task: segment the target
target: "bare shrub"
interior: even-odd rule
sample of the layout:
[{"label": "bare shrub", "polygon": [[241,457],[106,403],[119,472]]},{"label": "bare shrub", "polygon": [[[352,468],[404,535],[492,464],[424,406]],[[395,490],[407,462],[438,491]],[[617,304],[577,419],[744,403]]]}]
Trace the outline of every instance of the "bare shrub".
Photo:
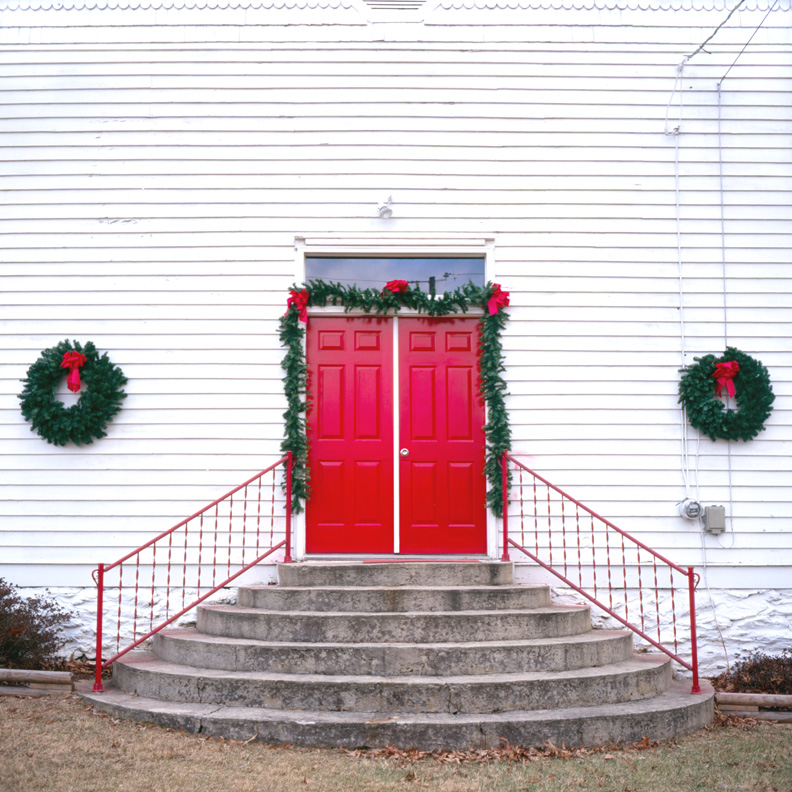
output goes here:
[{"label": "bare shrub", "polygon": [[61,633],[62,626],[71,618],[71,613],[53,601],[43,596],[23,598],[16,586],[0,577],[0,667],[33,670],[51,667],[55,662],[57,653],[64,643]]},{"label": "bare shrub", "polygon": [[731,670],[711,679],[713,685],[718,691],[749,693],[792,694],[792,648],[785,648],[780,655],[769,656],[757,651],[735,664]]}]

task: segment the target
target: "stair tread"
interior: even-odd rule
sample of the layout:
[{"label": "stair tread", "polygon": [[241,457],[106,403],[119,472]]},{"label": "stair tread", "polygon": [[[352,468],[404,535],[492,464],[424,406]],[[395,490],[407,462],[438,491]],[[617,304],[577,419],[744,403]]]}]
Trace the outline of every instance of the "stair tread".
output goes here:
[{"label": "stair tread", "polygon": [[85,699],[101,708],[114,706],[136,713],[168,713],[202,718],[207,717],[219,719],[247,719],[251,721],[273,722],[282,721],[297,723],[408,723],[421,724],[504,723],[520,721],[541,723],[581,718],[600,718],[608,715],[654,713],[663,712],[704,703],[715,695],[713,689],[702,680],[702,695],[691,695],[689,681],[674,681],[667,690],[653,697],[616,703],[534,710],[515,710],[506,712],[461,714],[439,713],[407,713],[393,712],[386,716],[376,712],[288,710],[163,701],[122,692],[109,683],[103,693],[92,693],[88,682],[78,683],[78,690]]},{"label": "stair tread", "polygon": [[393,558],[383,559],[378,563],[368,563],[364,560],[336,562],[312,562],[278,565],[279,584],[301,587],[305,585],[314,586],[318,584],[345,585],[374,584],[396,587],[431,584],[450,586],[476,584],[496,587],[513,584],[513,564],[489,559],[460,559],[448,562],[440,560],[422,559],[406,560]]},{"label": "stair tread", "polygon": [[639,673],[671,661],[667,656],[660,654],[637,654],[629,659],[599,666],[591,666],[572,670],[495,673],[480,675],[417,675],[393,676],[371,675],[338,675],[307,673],[288,674],[281,672],[255,671],[236,671],[189,666],[158,658],[146,649],[131,652],[115,662],[153,673],[195,678],[204,678],[273,681],[304,684],[319,683],[327,686],[348,684],[401,686],[414,685],[462,685],[524,682],[598,678]]},{"label": "stair tread", "polygon": [[170,638],[222,645],[309,649],[356,649],[386,650],[390,648],[410,648],[450,650],[462,648],[485,648],[524,647],[589,643],[612,640],[617,640],[632,633],[627,630],[592,630],[588,632],[557,637],[516,639],[511,640],[450,641],[432,643],[431,645],[412,643],[408,641],[394,642],[343,642],[321,641],[314,642],[302,641],[278,641],[250,638],[241,638],[227,637],[200,632],[194,628],[174,628],[162,630],[161,635]]},{"label": "stair tread", "polygon": [[316,617],[320,618],[335,617],[349,618],[354,617],[373,617],[388,619],[411,617],[431,618],[468,617],[485,614],[499,617],[512,615],[576,613],[589,610],[588,605],[553,605],[530,608],[515,608],[494,610],[490,609],[446,611],[392,611],[387,612],[375,611],[307,611],[268,609],[230,605],[212,604],[198,606],[200,609],[238,614],[271,615],[281,616],[288,619],[299,617]]},{"label": "stair tread", "polygon": [[326,585],[308,586],[266,585],[243,585],[239,589],[254,590],[270,590],[304,592],[319,591],[344,592],[387,591],[403,592],[408,591],[427,591],[431,592],[448,591],[480,591],[495,592],[519,590],[545,590],[549,588],[546,584],[513,584],[491,585],[480,584],[474,585],[437,586],[425,585],[407,585],[401,586],[375,585],[355,586],[351,585],[341,586]]},{"label": "stair tread", "polygon": [[492,559],[485,556],[476,557],[464,556],[450,559],[434,558],[405,558],[400,556],[387,559],[343,560],[321,559],[311,558],[305,561],[279,565],[279,571],[326,570],[347,570],[351,569],[356,572],[362,569],[372,570],[385,569],[392,567],[406,568],[418,570],[434,567],[443,569],[456,568],[468,568],[472,566],[482,566],[498,568],[507,568],[510,563]]}]

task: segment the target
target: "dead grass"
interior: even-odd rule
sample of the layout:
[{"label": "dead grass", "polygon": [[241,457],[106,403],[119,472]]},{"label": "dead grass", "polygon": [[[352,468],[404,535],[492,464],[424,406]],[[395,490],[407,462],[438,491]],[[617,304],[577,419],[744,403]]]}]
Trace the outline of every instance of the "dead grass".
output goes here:
[{"label": "dead grass", "polygon": [[57,696],[32,699],[0,697],[0,791],[5,792],[209,792],[354,792],[425,789],[447,792],[558,792],[562,790],[611,790],[615,792],[668,792],[746,790],[750,792],[792,792],[792,727],[724,718],[714,728],[674,743],[652,744],[648,739],[636,746],[572,752],[553,746],[525,751],[507,746],[497,751],[448,752],[434,755],[389,749],[369,752],[275,747],[212,739],[119,720],[95,712],[75,696]]}]

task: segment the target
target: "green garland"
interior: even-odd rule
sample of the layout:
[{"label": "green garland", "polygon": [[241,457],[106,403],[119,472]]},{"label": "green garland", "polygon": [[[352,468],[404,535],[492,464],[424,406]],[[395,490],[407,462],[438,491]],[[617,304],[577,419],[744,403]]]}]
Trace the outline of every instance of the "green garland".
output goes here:
[{"label": "green garland", "polygon": [[[432,317],[440,317],[466,312],[471,308],[484,308],[484,314],[480,320],[480,392],[488,408],[488,420],[484,428],[486,445],[485,472],[489,482],[487,502],[497,517],[502,515],[501,457],[510,447],[511,433],[505,403],[507,388],[503,375],[505,370],[501,336],[509,315],[499,309],[493,315],[488,312],[488,303],[501,292],[499,285],[490,283],[481,288],[470,282],[455,290],[433,297],[416,287],[397,292],[352,286],[312,279],[305,286],[292,288],[292,298],[299,294],[305,306],[343,306],[345,312],[357,310],[378,314],[397,312],[402,308],[412,309]],[[280,342],[287,349],[282,365],[286,373],[284,380],[288,408],[285,414],[285,438],[281,445],[282,452],[292,451],[294,456],[293,495],[293,510],[301,511],[301,501],[309,498],[308,446],[305,415],[308,407],[307,370],[303,343],[305,328],[300,319],[300,307],[291,301],[286,313],[280,320]]]},{"label": "green garland", "polygon": [[[679,387],[679,402],[684,405],[691,425],[713,440],[717,438],[748,441],[764,429],[764,424],[771,412],[774,398],[768,371],[760,362],[733,347],[727,347],[725,353],[719,357],[712,355],[693,359],[697,362],[683,369]],[[736,361],[740,369],[733,378],[737,410],[726,408],[722,400],[716,394],[716,381],[713,377],[718,364]]]},{"label": "green garland", "polygon": [[[119,368],[112,364],[105,353],[100,357],[93,342],[87,342],[84,347],[66,340],[43,352],[39,358],[28,370],[20,400],[23,417],[31,422],[31,429],[52,444],[63,446],[70,441],[78,445],[87,444],[106,435],[105,426],[121,410],[121,402],[127,395],[120,389],[128,381]],[[62,364],[64,353],[77,352],[83,354],[87,360],[79,370],[83,388],[77,403],[68,407],[55,398],[55,391],[62,377],[67,376]]]}]

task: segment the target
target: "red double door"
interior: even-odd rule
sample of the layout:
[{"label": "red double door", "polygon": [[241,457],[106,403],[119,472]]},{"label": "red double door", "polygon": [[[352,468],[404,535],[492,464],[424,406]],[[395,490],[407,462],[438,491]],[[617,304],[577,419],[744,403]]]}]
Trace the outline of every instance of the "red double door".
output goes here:
[{"label": "red double door", "polygon": [[307,353],[311,407],[308,414],[309,462],[311,495],[306,508],[306,549],[308,553],[364,553],[449,554],[486,552],[484,405],[478,393],[478,321],[472,318],[368,317],[311,317],[308,330]]}]

